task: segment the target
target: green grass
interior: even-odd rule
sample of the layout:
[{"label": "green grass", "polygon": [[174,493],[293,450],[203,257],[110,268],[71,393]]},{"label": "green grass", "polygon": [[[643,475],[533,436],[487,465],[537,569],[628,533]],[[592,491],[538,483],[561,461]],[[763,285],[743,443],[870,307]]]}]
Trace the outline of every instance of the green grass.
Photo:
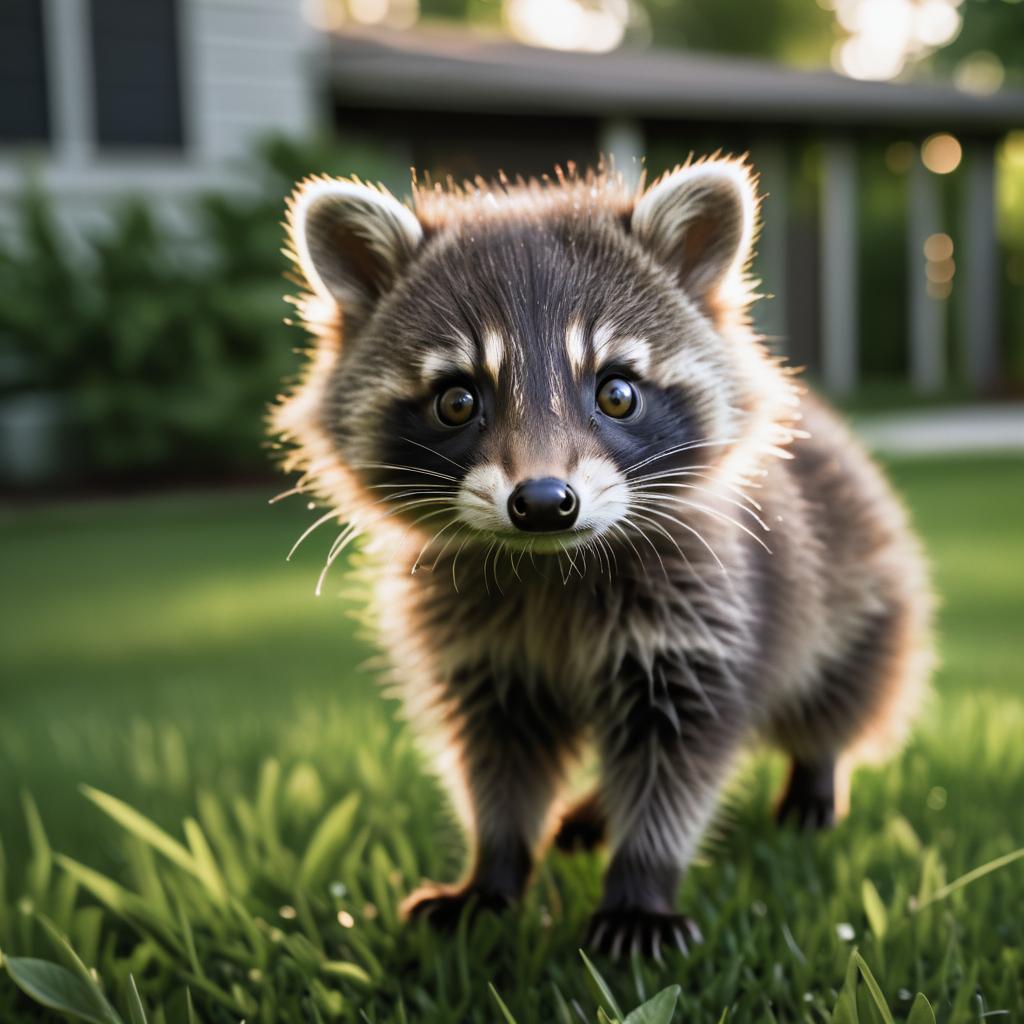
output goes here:
[{"label": "green grass", "polygon": [[[122,1020],[134,1022],[130,976],[154,1021],[196,1020],[405,1022],[506,1020],[489,984],[519,1024],[591,1020],[616,1014],[578,954],[579,938],[600,891],[601,856],[549,856],[522,909],[501,920],[486,915],[449,940],[396,923],[397,901],[422,876],[454,878],[462,861],[461,837],[391,705],[376,692],[369,647],[348,615],[359,595],[342,598],[343,572],[318,601],[311,593],[328,538],[312,539],[291,565],[282,556],[311,515],[298,503],[267,507],[256,492],[13,508],[1,513],[4,559],[0,629],[0,946],[17,976],[26,957],[72,963],[41,921],[51,919],[97,976]],[[624,1011],[676,984],[679,1002],[639,1021],[731,1021],[884,1021],[866,981],[854,991],[856,946],[897,1019],[907,1019],[916,992],[924,992],[941,1022],[1024,1020],[1024,861],[1009,863],[950,892],[943,885],[1024,845],[1024,528],[1024,458],[901,461],[892,468],[926,537],[943,603],[938,693],[906,754],[885,769],[856,776],[851,817],[830,835],[811,838],[773,830],[766,813],[783,766],[773,754],[752,755],[731,788],[726,814],[680,894],[708,938],[688,959],[672,957],[665,968],[598,961],[595,967]],[[0,1022],[71,1019],[43,1011],[0,972]],[[99,1000],[88,972],[74,978],[80,998]]]}]

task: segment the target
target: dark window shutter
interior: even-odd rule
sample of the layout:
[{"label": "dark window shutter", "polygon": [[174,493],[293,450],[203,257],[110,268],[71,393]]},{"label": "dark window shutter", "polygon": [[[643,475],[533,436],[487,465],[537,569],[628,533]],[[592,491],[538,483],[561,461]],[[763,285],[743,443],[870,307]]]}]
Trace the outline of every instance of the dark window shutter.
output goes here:
[{"label": "dark window shutter", "polygon": [[0,144],[46,141],[49,137],[49,118],[41,0],[0,0]]},{"label": "dark window shutter", "polygon": [[181,147],[183,143],[178,47],[178,29],[175,0],[91,0],[91,26],[96,140],[100,147]]}]

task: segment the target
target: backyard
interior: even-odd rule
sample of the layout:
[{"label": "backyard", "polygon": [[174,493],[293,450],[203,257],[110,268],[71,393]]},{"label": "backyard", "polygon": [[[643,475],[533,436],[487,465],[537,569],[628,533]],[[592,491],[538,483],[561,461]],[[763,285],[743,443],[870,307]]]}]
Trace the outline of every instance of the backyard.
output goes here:
[{"label": "backyard", "polygon": [[[270,488],[6,506],[1,512],[5,539],[0,697],[0,949],[9,957],[72,962],[39,918],[52,921],[98,978],[122,1020],[140,1021],[130,976],[154,1021],[587,1021],[616,1013],[576,950],[599,891],[601,855],[548,856],[522,910],[501,921],[486,914],[448,939],[397,923],[396,904],[421,876],[454,878],[462,857],[460,836],[392,704],[375,690],[374,652],[353,614],[362,603],[339,565],[319,601],[312,591],[329,538],[315,533],[288,565],[283,556],[312,516],[299,497],[269,507]],[[906,753],[892,765],[857,776],[851,816],[831,834],[812,837],[772,828],[768,808],[784,766],[775,755],[755,754],[735,778],[725,815],[681,893],[708,940],[687,958],[670,954],[665,965],[595,963],[624,1011],[672,984],[681,986],[675,1021],[702,1022],[886,1020],[867,984],[837,1000],[853,950],[858,948],[897,1019],[907,1018],[916,993],[924,992],[940,1022],[1024,1019],[1024,860],[1013,860],[963,885],[946,885],[1024,846],[1024,674],[1020,659],[1024,598],[1024,457],[899,460],[891,467],[927,540],[942,601],[938,693]],[[44,1012],[0,973],[0,1021],[73,1019]],[[87,973],[65,988],[66,1005],[93,998],[91,1019],[110,1021]],[[669,995],[658,1012],[634,1020],[667,1021]],[[26,960],[7,965],[25,987]]]}]

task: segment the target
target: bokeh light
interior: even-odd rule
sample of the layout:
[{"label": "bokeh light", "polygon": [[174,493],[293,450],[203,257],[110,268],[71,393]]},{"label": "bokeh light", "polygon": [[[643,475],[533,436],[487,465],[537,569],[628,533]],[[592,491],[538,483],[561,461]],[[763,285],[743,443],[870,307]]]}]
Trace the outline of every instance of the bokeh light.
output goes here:
[{"label": "bokeh light", "polygon": [[595,52],[605,52],[615,49],[623,42],[631,17],[631,6],[629,0],[504,0],[503,17],[510,32],[519,40],[530,45],[556,49]]},{"label": "bokeh light", "polygon": [[940,232],[930,235],[926,240],[923,247],[925,257],[929,261],[938,262],[952,259],[954,250],[954,244],[952,239],[948,234]]},{"label": "bokeh light", "polygon": [[833,10],[839,25],[847,35],[833,50],[833,66],[840,72],[854,78],[869,80],[889,80],[901,74],[909,62],[920,59],[956,38],[962,26],[962,16],[958,9],[963,0],[818,0],[820,6]]},{"label": "bokeh light", "polygon": [[1000,58],[990,51],[981,50],[970,54],[959,62],[954,70],[954,82],[959,89],[979,95],[991,95],[1000,89],[1005,79],[1005,68]]},{"label": "bokeh light", "polygon": [[303,0],[302,10],[305,20],[316,28],[328,31],[338,30],[347,25],[380,26],[398,29],[408,28],[415,24],[420,15],[419,0]]},{"label": "bokeh light", "polygon": [[956,170],[962,159],[962,148],[959,142],[953,135],[946,133],[938,133],[927,138],[921,147],[921,159],[927,169],[937,174],[949,174]]}]

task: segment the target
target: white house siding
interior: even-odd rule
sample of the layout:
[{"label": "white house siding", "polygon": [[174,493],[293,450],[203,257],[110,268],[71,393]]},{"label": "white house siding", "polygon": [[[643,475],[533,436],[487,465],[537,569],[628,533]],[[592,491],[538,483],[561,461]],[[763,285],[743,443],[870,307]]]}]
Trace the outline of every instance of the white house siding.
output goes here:
[{"label": "white house siding", "polygon": [[51,141],[46,148],[0,147],[0,231],[9,231],[16,218],[15,200],[31,176],[54,198],[59,218],[78,236],[104,225],[112,208],[132,195],[146,199],[164,220],[187,228],[188,197],[205,188],[246,188],[245,161],[257,139],[274,134],[304,135],[314,128],[321,112],[320,85],[325,73],[320,35],[303,20],[299,0],[178,0],[178,38],[184,143],[183,150],[98,151],[93,139],[90,100],[92,85],[87,0],[40,0],[46,4],[47,74],[51,112]]}]

